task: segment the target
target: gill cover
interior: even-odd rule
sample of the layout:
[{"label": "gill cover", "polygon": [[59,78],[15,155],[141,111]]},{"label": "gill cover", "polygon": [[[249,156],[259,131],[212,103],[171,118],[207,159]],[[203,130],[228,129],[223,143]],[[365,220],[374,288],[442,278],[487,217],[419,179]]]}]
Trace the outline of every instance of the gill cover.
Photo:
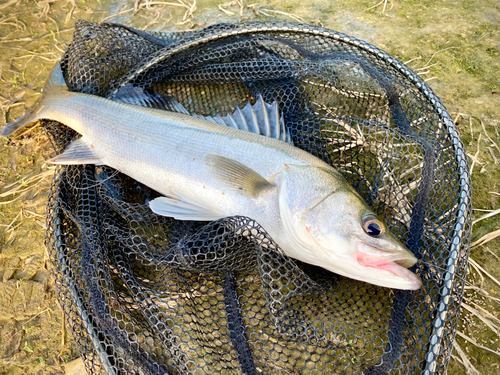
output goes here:
[{"label": "gill cover", "polygon": [[317,239],[320,234],[315,225],[310,225],[311,222],[305,220],[311,212],[326,199],[336,192],[338,189],[342,189],[346,186],[350,187],[347,183],[343,184],[343,176],[341,180],[328,171],[307,165],[286,165],[278,177],[277,180],[279,187],[279,208],[284,230],[288,238],[292,240],[294,246],[295,258],[317,265],[322,265],[322,258],[327,254],[322,254],[317,251],[310,251],[313,249],[323,251]]}]

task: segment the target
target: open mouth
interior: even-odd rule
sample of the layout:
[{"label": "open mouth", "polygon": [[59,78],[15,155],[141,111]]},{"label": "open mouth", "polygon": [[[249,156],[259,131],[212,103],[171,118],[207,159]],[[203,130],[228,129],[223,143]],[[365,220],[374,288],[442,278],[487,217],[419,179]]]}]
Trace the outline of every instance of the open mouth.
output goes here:
[{"label": "open mouth", "polygon": [[408,251],[387,252],[366,244],[364,243],[358,243],[355,252],[357,261],[360,265],[389,272],[407,281],[410,285],[407,289],[415,290],[419,289],[422,285],[420,278],[414,273],[406,268],[413,266],[417,261],[416,257]]}]

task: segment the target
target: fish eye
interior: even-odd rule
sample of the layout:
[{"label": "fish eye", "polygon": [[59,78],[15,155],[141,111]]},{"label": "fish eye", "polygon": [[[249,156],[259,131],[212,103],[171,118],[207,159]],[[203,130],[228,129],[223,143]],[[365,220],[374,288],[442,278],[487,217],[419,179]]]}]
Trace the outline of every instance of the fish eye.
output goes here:
[{"label": "fish eye", "polygon": [[363,221],[363,230],[369,235],[373,237],[378,237],[384,234],[385,232],[385,227],[384,223],[373,214],[369,214],[364,216]]}]

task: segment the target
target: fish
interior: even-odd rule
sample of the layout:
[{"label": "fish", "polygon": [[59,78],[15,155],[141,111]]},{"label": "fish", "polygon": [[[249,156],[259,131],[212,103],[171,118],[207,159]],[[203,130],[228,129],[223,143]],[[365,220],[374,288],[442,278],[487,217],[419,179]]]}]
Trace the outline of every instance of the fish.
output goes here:
[{"label": "fish", "polygon": [[389,288],[417,291],[422,285],[420,277],[409,269],[418,260],[389,229],[341,174],[328,163],[293,145],[276,102],[266,104],[261,96],[241,109],[236,106],[234,113],[209,117],[189,113],[180,103],[128,84],[110,99],[88,94],[68,91],[60,66],[56,65],[44,89],[41,99],[34,109],[1,130],[2,136],[7,136],[26,125],[40,119],[56,120],[82,135],[72,142],[64,152],[49,161],[54,164],[90,164],[110,166],[162,194],[149,202],[149,207],[157,214],[181,220],[211,221],[233,216],[244,216],[256,221],[289,257],[317,266],[346,277]]}]

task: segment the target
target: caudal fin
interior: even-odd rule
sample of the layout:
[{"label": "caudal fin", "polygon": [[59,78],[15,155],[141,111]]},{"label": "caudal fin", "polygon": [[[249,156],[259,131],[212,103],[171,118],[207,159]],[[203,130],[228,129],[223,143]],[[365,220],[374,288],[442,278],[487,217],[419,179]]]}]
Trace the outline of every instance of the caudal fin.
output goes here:
[{"label": "caudal fin", "polygon": [[18,119],[11,123],[4,126],[0,131],[0,135],[5,137],[10,135],[26,125],[44,117],[40,115],[43,107],[44,99],[51,90],[56,87],[65,87],[66,85],[64,78],[62,74],[60,63],[58,63],[53,70],[43,90],[43,93],[41,98],[34,107],[34,108]]}]

